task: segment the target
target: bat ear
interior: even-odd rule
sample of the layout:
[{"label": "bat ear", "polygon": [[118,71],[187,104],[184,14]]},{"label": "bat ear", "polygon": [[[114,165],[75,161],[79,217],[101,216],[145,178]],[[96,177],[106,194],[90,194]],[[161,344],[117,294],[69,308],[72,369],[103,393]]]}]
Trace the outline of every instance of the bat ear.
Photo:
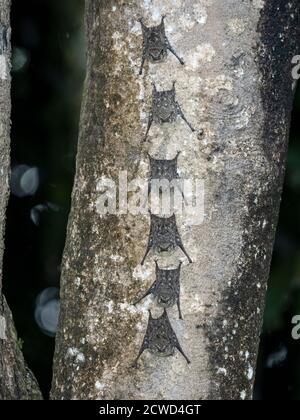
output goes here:
[{"label": "bat ear", "polygon": [[164,26],[164,21],[166,17],[166,15],[162,15],[161,20],[161,21],[160,25],[163,26]]},{"label": "bat ear", "polygon": [[153,93],[154,91],[156,94],[157,90],[155,82],[152,82],[153,89]]},{"label": "bat ear", "polygon": [[148,309],[149,317],[149,319],[153,319],[152,314],[150,309]]},{"label": "bat ear", "polygon": [[144,24],[143,19],[141,16],[138,20],[140,23],[143,30],[147,29],[145,25]]},{"label": "bat ear", "polygon": [[174,160],[177,160],[179,156],[181,153],[181,151],[178,151],[176,155]]},{"label": "bat ear", "polygon": [[176,80],[173,80],[172,88],[174,92],[175,90]]}]

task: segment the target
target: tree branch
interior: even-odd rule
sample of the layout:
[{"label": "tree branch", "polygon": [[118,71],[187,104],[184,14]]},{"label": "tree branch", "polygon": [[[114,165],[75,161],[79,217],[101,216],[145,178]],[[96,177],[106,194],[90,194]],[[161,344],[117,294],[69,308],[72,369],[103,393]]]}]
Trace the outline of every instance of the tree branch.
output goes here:
[{"label": "tree branch", "polygon": [[11,109],[10,94],[11,79],[10,76],[10,61],[11,57],[9,16],[10,10],[10,0],[0,0],[0,400],[41,399],[42,397],[35,379],[32,374],[26,366],[22,353],[19,347],[16,332],[13,323],[12,316],[2,292],[3,262],[4,244],[5,218],[9,192],[10,160],[10,113]]},{"label": "tree branch", "polygon": [[[116,6],[114,1],[86,0],[87,70],[81,117],[76,176],[62,273],[60,326],[56,344],[52,399],[251,399],[267,282],[280,201],[293,95],[290,60],[296,52],[296,36],[299,26],[299,0],[245,0],[178,1],[126,2]],[[181,150],[177,165],[186,178],[203,178],[205,187],[205,218],[201,225],[191,225],[184,215],[177,220],[183,243],[191,256],[194,264],[182,266],[181,287],[181,305],[184,321],[178,321],[176,306],[167,312],[180,344],[191,361],[189,366],[178,352],[171,358],[158,358],[145,351],[139,362],[139,369],[133,369],[132,364],[140,348],[147,325],[149,300],[135,307],[131,303],[154,282],[155,266],[150,254],[143,268],[140,262],[147,246],[149,223],[149,216],[120,215],[100,215],[97,209],[97,182],[104,177],[117,179],[120,170],[128,170],[128,180],[147,176],[147,151],[159,159],[171,159]],[[151,81],[155,82],[159,90],[171,89],[173,79],[177,81],[176,90],[178,101],[197,133],[191,133],[180,119],[173,123],[152,125],[148,145],[142,142],[151,103]],[[158,25],[163,14],[167,37],[186,64],[181,66],[170,53],[164,63],[154,64],[145,61],[143,76],[138,76],[142,53],[142,35],[139,16],[147,26]],[[163,258],[166,266],[176,267],[182,254],[176,253]],[[154,301],[151,309],[158,311]],[[204,128],[204,139],[200,134]]]}]

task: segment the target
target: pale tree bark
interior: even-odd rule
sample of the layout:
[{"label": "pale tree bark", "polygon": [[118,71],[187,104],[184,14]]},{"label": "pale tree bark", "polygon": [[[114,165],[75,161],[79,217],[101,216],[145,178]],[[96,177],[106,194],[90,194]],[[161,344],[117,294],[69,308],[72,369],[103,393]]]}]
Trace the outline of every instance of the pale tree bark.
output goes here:
[{"label": "pale tree bark", "polygon": [[10,43],[10,0],[0,0],[0,400],[41,399],[41,394],[35,379],[27,367],[20,349],[11,313],[2,292],[3,273],[2,272],[4,247],[5,217],[9,192],[10,160],[10,113],[11,109],[10,94],[10,88],[11,84],[10,71],[11,50]]},{"label": "pale tree bark", "polygon": [[[75,182],[62,272],[60,329],[57,336],[52,399],[251,399],[268,276],[282,187],[293,95],[291,60],[296,51],[299,29],[299,0],[173,0],[134,1],[126,2],[87,0],[85,14],[87,41],[87,72],[83,100]],[[179,321],[176,307],[168,311],[171,323],[183,348],[192,362],[189,366],[178,352],[170,358],[158,358],[145,351],[136,370],[131,366],[140,348],[147,325],[149,304],[158,315],[158,308],[149,299],[136,306],[131,305],[154,280],[154,255],[150,255],[142,268],[140,264],[147,245],[150,217],[129,215],[100,215],[97,211],[97,183],[103,176],[116,179],[120,170],[127,170],[129,180],[147,175],[147,151],[158,158],[169,159],[182,150],[178,163],[183,177],[203,179],[205,188],[205,218],[201,225],[190,226],[184,215],[177,218],[183,242],[193,260],[193,264],[183,264],[181,280],[181,303],[184,320]],[[148,144],[141,143],[147,124],[147,115],[151,101],[151,81],[155,81],[159,90],[170,89],[173,80],[177,81],[177,97],[187,117],[197,130],[192,134],[183,122],[152,126]],[[143,17],[147,26],[157,25],[164,13],[167,36],[177,52],[186,61],[183,67],[171,53],[164,63],[153,65],[146,61],[143,75],[139,76],[142,47],[142,34],[138,18]],[[165,266],[174,266],[182,256],[179,252],[164,258]],[[204,137],[200,137],[200,128],[204,128]]]}]

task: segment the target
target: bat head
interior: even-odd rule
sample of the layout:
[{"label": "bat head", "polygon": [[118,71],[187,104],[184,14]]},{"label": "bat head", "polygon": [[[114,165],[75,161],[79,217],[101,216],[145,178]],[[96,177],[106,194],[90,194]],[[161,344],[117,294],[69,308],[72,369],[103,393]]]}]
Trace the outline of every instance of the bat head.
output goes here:
[{"label": "bat head", "polygon": [[166,58],[167,54],[167,47],[165,37],[164,17],[163,16],[161,22],[159,25],[151,27],[147,27],[143,24],[142,20],[140,20],[142,27],[144,41],[146,50],[146,54],[151,62],[157,63],[162,61]]},{"label": "bat head", "polygon": [[175,350],[170,329],[170,324],[166,313],[165,311],[160,317],[156,319],[150,318],[149,321],[151,328],[151,334],[149,338],[149,351],[153,354],[160,357],[166,357],[174,355]]},{"label": "bat head", "polygon": [[153,245],[159,253],[173,251],[176,246],[176,240],[177,228],[175,214],[168,218],[161,217],[151,214],[152,235],[153,239]]},{"label": "bat head", "polygon": [[157,266],[156,272],[157,282],[157,286],[155,291],[155,295],[157,299],[157,304],[162,307],[167,308],[172,307],[177,301],[179,297],[179,288],[180,268],[180,264],[179,268],[170,270],[162,270]]},{"label": "bat head", "polygon": [[156,88],[153,91],[153,112],[156,118],[162,123],[167,122],[171,122],[175,121],[177,115],[176,112],[176,102],[175,81],[171,90],[157,91]]},{"label": "bat head", "polygon": [[165,179],[171,181],[178,178],[177,165],[177,159],[179,154],[177,154],[177,155],[174,159],[170,160],[163,160],[155,159],[149,155],[148,154],[150,165],[150,176],[151,180],[158,179]]}]

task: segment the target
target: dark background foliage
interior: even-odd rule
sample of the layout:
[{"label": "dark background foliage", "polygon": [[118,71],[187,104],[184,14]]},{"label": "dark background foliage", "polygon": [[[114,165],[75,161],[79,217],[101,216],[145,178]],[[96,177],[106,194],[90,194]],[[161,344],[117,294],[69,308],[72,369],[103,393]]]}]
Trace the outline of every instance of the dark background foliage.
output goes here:
[{"label": "dark background foliage", "polygon": [[[12,152],[13,182],[17,183],[18,168],[25,164],[36,169],[36,188],[32,188],[32,192],[22,197],[12,193],[9,201],[6,235],[6,249],[4,261],[4,291],[11,307],[26,360],[36,376],[46,397],[49,392],[52,374],[51,369],[54,346],[53,333],[45,328],[38,311],[44,299],[36,298],[46,291],[52,299],[59,285],[60,269],[75,166],[75,158],[82,87],[85,67],[85,51],[83,27],[84,0],[34,0],[20,1],[12,0],[13,81],[12,86]],[[269,284],[257,372],[255,391],[255,399],[300,399],[300,341],[291,339],[292,316],[300,313],[300,235],[300,92],[298,88],[292,119],[291,138],[283,197]],[[13,192],[18,190],[16,185],[12,185]]]}]

